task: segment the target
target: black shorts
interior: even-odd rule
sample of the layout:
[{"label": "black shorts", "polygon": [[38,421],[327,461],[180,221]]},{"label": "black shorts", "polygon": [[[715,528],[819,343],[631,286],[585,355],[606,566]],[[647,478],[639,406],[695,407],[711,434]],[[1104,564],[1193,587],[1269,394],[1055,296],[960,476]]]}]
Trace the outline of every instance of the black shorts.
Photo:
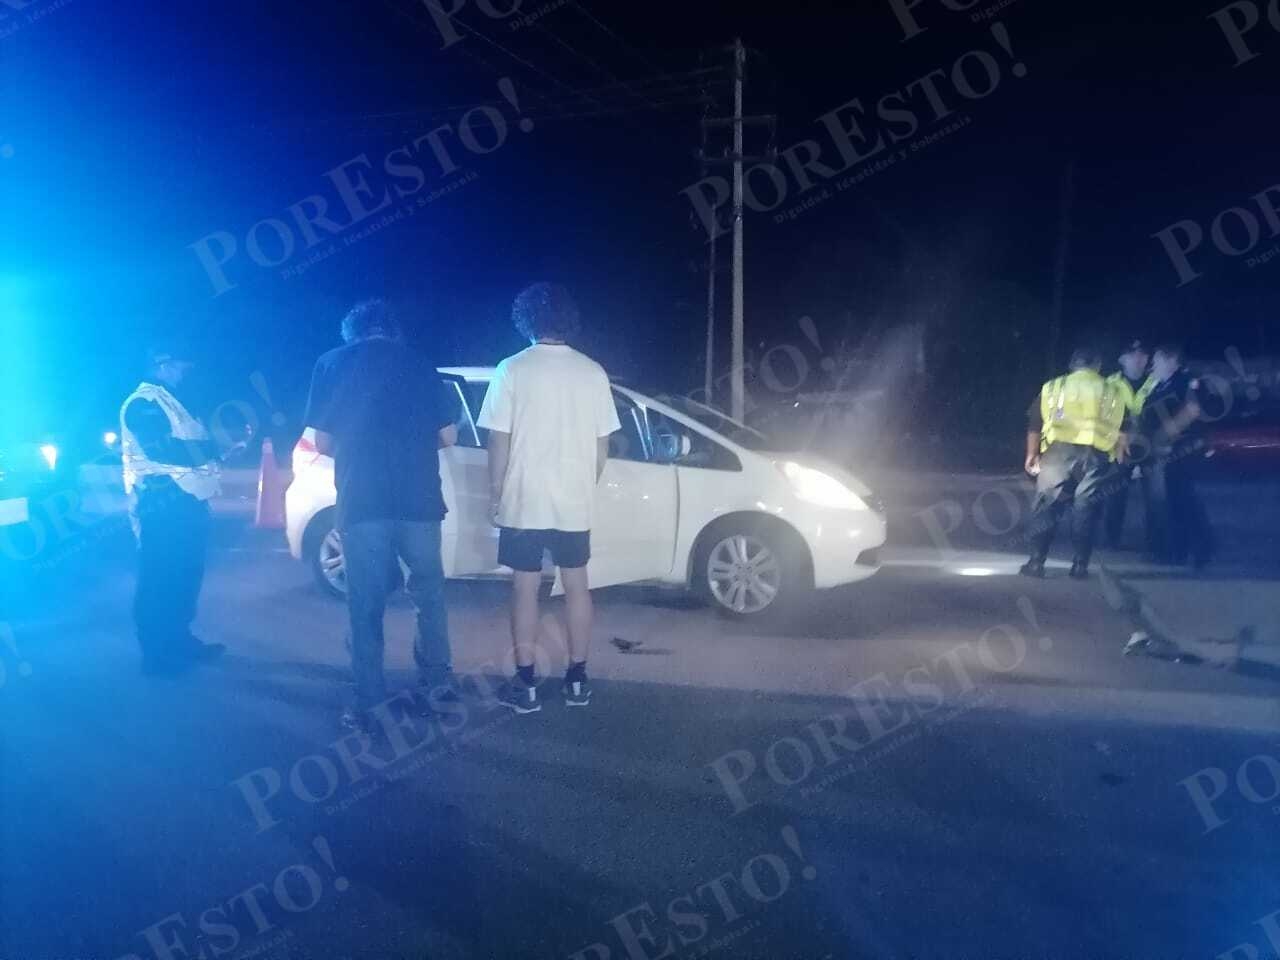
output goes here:
[{"label": "black shorts", "polygon": [[503,527],[500,531],[498,554],[498,563],[517,571],[530,572],[541,572],[544,551],[550,551],[554,565],[563,568],[578,568],[586,565],[590,557],[590,531],[563,531],[551,529],[526,530]]}]

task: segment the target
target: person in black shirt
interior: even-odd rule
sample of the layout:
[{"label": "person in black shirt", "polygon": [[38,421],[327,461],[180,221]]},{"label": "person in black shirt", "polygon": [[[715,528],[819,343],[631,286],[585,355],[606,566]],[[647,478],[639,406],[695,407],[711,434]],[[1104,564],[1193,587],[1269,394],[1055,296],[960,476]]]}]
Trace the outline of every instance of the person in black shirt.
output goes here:
[{"label": "person in black shirt", "polygon": [[[1122,546],[1126,512],[1132,476],[1137,468],[1129,463],[1117,466],[1110,483],[1104,509],[1106,542],[1111,549],[1118,549]],[[1143,401],[1140,395],[1147,378],[1150,358],[1141,340],[1135,340],[1130,342],[1118,359],[1119,369],[1113,376],[1123,378],[1136,405]],[[1126,413],[1122,431],[1127,437],[1137,433],[1137,420],[1140,415],[1131,405]]]},{"label": "person in black shirt", "polygon": [[346,572],[356,703],[342,715],[345,726],[372,731],[370,710],[385,699],[383,619],[390,572],[401,558],[410,572],[406,587],[417,611],[417,633],[414,652],[425,709],[455,698],[444,596],[440,528],[445,515],[437,449],[456,442],[456,401],[447,393],[433,362],[403,343],[399,326],[384,301],[370,300],[356,305],[341,323],[345,345],[321,356],[314,369],[305,423],[315,429],[318,451],[334,456],[338,529],[342,536]]},{"label": "person in black shirt", "polygon": [[1210,563],[1214,550],[1213,536],[1205,509],[1196,489],[1196,474],[1203,454],[1203,440],[1197,427],[1202,414],[1199,399],[1200,384],[1182,365],[1182,350],[1175,345],[1164,345],[1155,350],[1151,372],[1158,383],[1145,402],[1141,416],[1142,434],[1150,453],[1141,464],[1148,507],[1149,537],[1156,562],[1179,565],[1190,561],[1198,569]]}]

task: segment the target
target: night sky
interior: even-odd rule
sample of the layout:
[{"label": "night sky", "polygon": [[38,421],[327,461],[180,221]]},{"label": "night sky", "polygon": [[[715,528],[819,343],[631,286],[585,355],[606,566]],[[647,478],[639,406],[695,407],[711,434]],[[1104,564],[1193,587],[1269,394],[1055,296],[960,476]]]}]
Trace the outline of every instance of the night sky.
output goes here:
[{"label": "night sky", "polygon": [[[890,3],[811,4],[532,2],[507,19],[510,0],[465,3],[455,17],[460,40],[450,43],[424,4],[410,0],[185,3],[30,0],[4,0],[0,25],[0,298],[5,406],[21,397],[33,419],[106,416],[136,379],[145,343],[170,330],[198,346],[208,398],[260,397],[247,375],[262,371],[272,404],[296,419],[314,356],[334,344],[343,308],[366,295],[389,296],[441,362],[490,363],[520,346],[508,318],[517,289],[534,279],[560,279],[578,293],[589,326],[583,345],[616,374],[678,391],[701,384],[708,239],[684,190],[699,181],[700,117],[728,111],[727,43],[740,34],[749,48],[747,112],[777,115],[776,130],[750,129],[749,153],[814,141],[824,170],[846,165],[821,116],[858,97],[864,111],[858,150],[868,158],[804,191],[782,156],[786,201],[746,217],[748,344],[796,343],[817,360],[845,344],[868,351],[895,325],[924,324],[933,409],[955,429],[1009,429],[1051,366],[1051,317],[1062,317],[1056,363],[1084,336],[1112,351],[1125,337],[1176,338],[1211,360],[1233,345],[1246,357],[1277,349],[1273,321],[1280,260],[1246,265],[1278,242],[1253,196],[1280,181],[1274,111],[1280,37],[1264,15],[1242,41],[1258,55],[1240,65],[1210,2],[1073,4],[921,2],[901,18]],[[1233,206],[1249,211],[1260,231],[1250,252],[1224,256],[1210,232],[1216,214]],[[1187,262],[1199,277],[1186,284],[1154,233],[1193,219],[1205,235]],[[309,242],[290,207],[316,194],[329,206]],[[213,235],[235,238],[220,278],[203,268],[193,244],[226,254]],[[1249,220],[1228,214],[1221,241],[1243,251]],[[775,203],[768,173],[752,178],[759,206]],[[918,81],[934,72],[943,116]],[[721,274],[722,346],[728,318],[728,273]],[[841,191],[835,182],[896,157]],[[817,343],[797,322],[811,315]]]}]

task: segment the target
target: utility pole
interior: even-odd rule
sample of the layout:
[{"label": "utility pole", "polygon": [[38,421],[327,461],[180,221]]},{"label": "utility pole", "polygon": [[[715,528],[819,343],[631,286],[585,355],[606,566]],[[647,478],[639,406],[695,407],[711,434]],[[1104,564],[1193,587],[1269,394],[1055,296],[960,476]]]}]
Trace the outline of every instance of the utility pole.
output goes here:
[{"label": "utility pole", "polygon": [[1074,197],[1074,158],[1068,160],[1063,173],[1060,191],[1060,235],[1055,254],[1048,346],[1048,375],[1052,376],[1060,367],[1061,361],[1058,355],[1061,332],[1065,282],[1070,246],[1070,237],[1072,226],[1072,209]]},{"label": "utility pole", "polygon": [[[744,163],[775,162],[777,154],[772,144],[777,119],[772,115],[745,116],[743,112],[747,49],[740,38],[736,38],[729,49],[733,56],[733,117],[707,118],[702,121],[704,146],[699,155],[705,167],[718,163],[732,163],[731,211],[733,224],[730,397],[729,414],[740,421],[745,413],[744,288]],[[708,281],[708,318],[706,384],[709,403],[713,379],[713,357],[715,314],[715,248],[719,219],[713,225],[710,246],[711,275]],[[771,145],[760,156],[745,155],[745,129],[748,125],[768,127]],[[732,147],[718,156],[710,154],[706,148],[708,129],[732,127]]]},{"label": "utility pole", "polygon": [[733,181],[733,230],[731,360],[731,418],[741,421],[745,418],[744,352],[744,295],[743,174],[743,91],[745,68],[745,50],[740,38],[735,38],[733,50],[734,60]]},{"label": "utility pole", "polygon": [[716,232],[713,228],[709,244],[707,308],[707,326],[706,330],[704,402],[709,405],[713,403],[715,327],[716,264]]}]

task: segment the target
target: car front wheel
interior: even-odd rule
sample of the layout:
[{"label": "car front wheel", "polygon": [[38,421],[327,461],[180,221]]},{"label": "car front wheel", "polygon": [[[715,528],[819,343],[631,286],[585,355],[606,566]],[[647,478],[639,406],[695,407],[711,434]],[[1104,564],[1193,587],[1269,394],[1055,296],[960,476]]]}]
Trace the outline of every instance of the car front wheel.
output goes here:
[{"label": "car front wheel", "polygon": [[758,616],[768,611],[783,609],[797,591],[798,562],[795,549],[771,530],[739,529],[715,535],[701,553],[700,570],[703,588],[708,597],[719,609],[732,616],[741,618]]}]

